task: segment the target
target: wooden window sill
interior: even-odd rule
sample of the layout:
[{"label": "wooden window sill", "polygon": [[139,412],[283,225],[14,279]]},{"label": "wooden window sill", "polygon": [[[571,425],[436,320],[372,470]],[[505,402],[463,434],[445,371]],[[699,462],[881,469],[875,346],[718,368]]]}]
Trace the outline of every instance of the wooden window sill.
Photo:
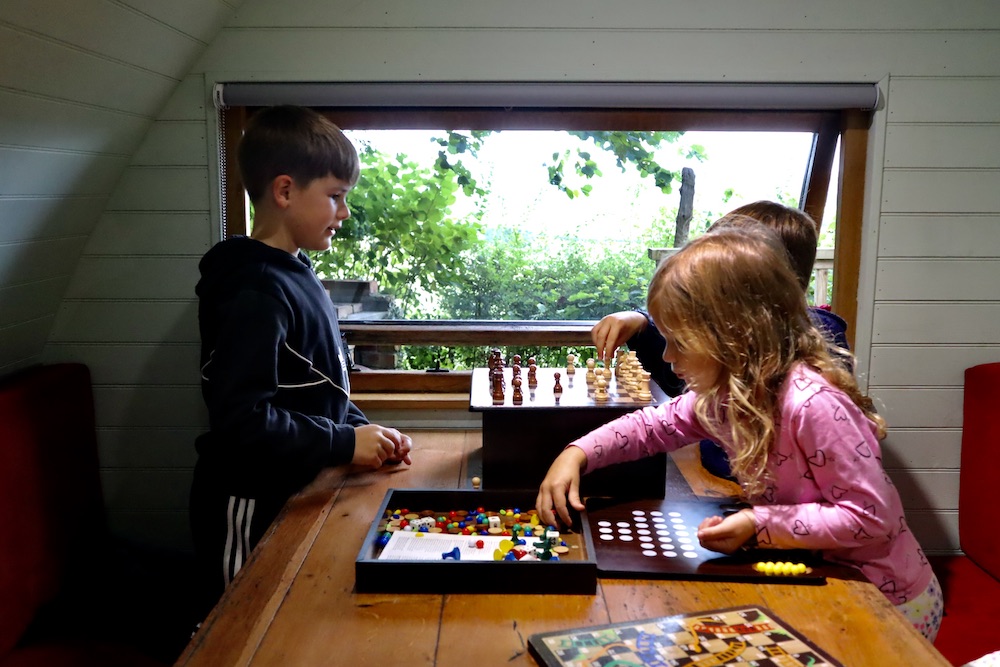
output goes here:
[{"label": "wooden window sill", "polygon": [[470,396],[468,392],[460,393],[410,393],[388,392],[357,392],[352,394],[351,399],[361,411],[376,410],[468,410],[470,406]]}]

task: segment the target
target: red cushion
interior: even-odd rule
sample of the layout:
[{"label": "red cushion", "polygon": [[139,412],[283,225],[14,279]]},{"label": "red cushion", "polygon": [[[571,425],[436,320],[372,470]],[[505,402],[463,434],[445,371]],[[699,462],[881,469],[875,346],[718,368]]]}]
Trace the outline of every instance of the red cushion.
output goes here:
[{"label": "red cushion", "polygon": [[931,557],[932,564],[944,591],[945,612],[940,631],[934,643],[935,647],[954,665],[960,665],[994,651],[1000,650],[1000,633],[995,630],[1000,627],[1000,582],[964,556]]},{"label": "red cushion", "polygon": [[122,647],[108,644],[84,641],[31,646],[23,649],[17,649],[5,656],[0,657],[0,667],[166,667],[166,665]]},{"label": "red cushion", "polygon": [[964,554],[996,578],[1000,578],[1000,533],[996,529],[996,489],[1000,480],[1000,409],[1000,362],[969,367],[965,373],[965,381],[959,503],[959,527],[960,543]]},{"label": "red cushion", "polygon": [[0,656],[16,644],[41,605],[53,598],[60,588],[70,559],[104,531],[90,376],[87,368],[79,364],[59,364],[32,368],[0,381],[0,620]]}]

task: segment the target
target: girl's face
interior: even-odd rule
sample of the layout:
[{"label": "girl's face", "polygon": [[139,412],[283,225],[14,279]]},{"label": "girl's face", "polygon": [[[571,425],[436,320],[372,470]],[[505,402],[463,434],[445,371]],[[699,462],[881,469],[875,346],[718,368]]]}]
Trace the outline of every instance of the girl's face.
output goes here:
[{"label": "girl's face", "polygon": [[690,389],[696,393],[704,392],[716,385],[719,379],[722,368],[720,364],[710,357],[687,350],[675,340],[670,333],[665,333],[666,344],[663,355],[664,361],[670,363],[673,371]]}]

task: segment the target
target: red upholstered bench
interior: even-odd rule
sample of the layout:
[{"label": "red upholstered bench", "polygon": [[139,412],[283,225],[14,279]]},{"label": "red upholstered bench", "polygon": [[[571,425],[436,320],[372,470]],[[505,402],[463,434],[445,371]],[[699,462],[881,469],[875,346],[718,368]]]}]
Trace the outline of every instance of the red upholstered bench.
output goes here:
[{"label": "red upholstered bench", "polygon": [[[93,399],[89,370],[79,363],[30,368],[0,381],[0,667],[145,667],[163,664],[125,646],[90,635],[87,615],[48,627],[43,621],[49,609],[81,575],[107,542],[97,455]],[[101,599],[88,599],[71,608],[96,611],[101,605]]]},{"label": "red upholstered bench", "polygon": [[945,599],[945,614],[935,646],[954,665],[960,665],[994,651],[1000,650],[1000,533],[997,508],[1000,497],[1000,402],[1000,363],[990,363],[966,369],[965,381],[959,500],[959,535],[963,556],[937,557],[931,559],[943,587]]}]

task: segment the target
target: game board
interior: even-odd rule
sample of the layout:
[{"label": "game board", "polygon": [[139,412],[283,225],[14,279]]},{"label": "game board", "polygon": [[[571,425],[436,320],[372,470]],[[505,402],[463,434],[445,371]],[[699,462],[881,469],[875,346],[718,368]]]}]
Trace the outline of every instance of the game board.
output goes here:
[{"label": "game board", "polygon": [[[652,381],[649,385],[650,399],[641,398],[637,387],[628,387],[613,374],[605,389],[609,395],[606,401],[595,401],[596,383],[587,381],[587,368],[576,367],[574,373],[568,375],[566,367],[552,367],[536,368],[536,386],[529,385],[526,370],[521,368],[521,401],[515,402],[513,387],[514,369],[508,366],[503,368],[504,384],[503,399],[498,401],[494,398],[490,382],[490,368],[477,368],[473,370],[471,390],[471,409],[484,411],[500,408],[515,409],[519,411],[530,411],[534,409],[571,408],[584,407],[617,411],[624,409],[628,411],[664,402],[670,398]],[[562,392],[554,393],[556,372],[560,375],[559,382]]]},{"label": "game board", "polygon": [[[650,399],[644,400],[634,388],[631,393],[619,385],[615,375],[607,386],[608,398],[604,401],[594,400],[595,385],[587,382],[586,362],[569,375],[566,368],[536,368],[534,388],[527,381],[527,368],[521,367],[521,403],[515,403],[513,388],[513,359],[500,368],[505,386],[501,399],[494,398],[490,367],[473,369],[470,397],[470,411],[483,413],[482,484],[487,489],[537,489],[552,462],[569,442],[620,416],[649,405],[657,405],[670,399],[653,381],[648,384]],[[581,481],[584,495],[605,495],[623,498],[660,498],[664,496],[666,477],[666,454],[658,454],[648,459],[624,463],[592,472]],[[553,392],[556,372],[560,374],[561,393]]]},{"label": "game board", "polygon": [[[495,490],[389,489],[371,524],[355,561],[355,590],[360,593],[495,593],[595,594],[597,586],[597,573],[589,527],[579,518],[573,528],[551,533],[546,526],[540,536],[533,533],[542,526],[533,517],[533,506],[537,490]],[[390,558],[380,558],[396,533],[421,523],[428,530],[423,539],[414,536],[410,551],[405,548]],[[435,531],[420,519],[432,518]],[[437,538],[448,542],[439,548]],[[517,551],[534,551],[534,557]],[[515,544],[523,537],[525,544]]]},{"label": "game board", "polygon": [[[829,567],[809,552],[786,550],[752,550],[729,556],[702,548],[696,536],[697,527],[703,519],[715,515],[723,516],[738,510],[740,506],[728,501],[702,499],[690,500],[644,500],[621,502],[606,498],[589,498],[586,514],[594,544],[598,570],[606,576],[619,577],[703,580],[756,581],[767,578],[768,583],[823,584]],[[811,571],[793,576],[773,576],[756,570],[753,564],[765,561],[802,562]]]},{"label": "game board", "polygon": [[661,667],[691,665],[702,667],[718,667],[754,665],[758,667],[844,667],[841,663],[829,656],[764,607],[742,607],[570,630],[535,634],[528,638],[529,653],[544,667]]}]

